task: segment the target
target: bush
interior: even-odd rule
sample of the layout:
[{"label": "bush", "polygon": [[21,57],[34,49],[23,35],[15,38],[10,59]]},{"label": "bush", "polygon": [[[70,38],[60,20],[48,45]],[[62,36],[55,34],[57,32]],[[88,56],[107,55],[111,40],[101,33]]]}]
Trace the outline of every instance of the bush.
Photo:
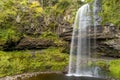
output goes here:
[{"label": "bush", "polygon": [[109,66],[110,74],[116,78],[120,78],[120,60],[112,60],[109,65],[111,66]]},{"label": "bush", "polygon": [[9,75],[21,74],[22,73],[28,72],[43,71],[56,71],[63,70],[68,64],[68,54],[62,53],[61,54],[62,49],[60,48],[48,48],[50,49],[46,49],[41,51],[35,51],[35,53],[33,54],[31,54],[31,51],[20,51],[6,52],[0,51],[0,77],[6,76]]},{"label": "bush", "polygon": [[104,61],[98,61],[94,64],[100,67],[102,69],[108,72],[110,75],[111,76],[115,78],[116,78],[120,79],[120,60],[119,59],[115,60],[112,60],[108,63],[107,63]]}]

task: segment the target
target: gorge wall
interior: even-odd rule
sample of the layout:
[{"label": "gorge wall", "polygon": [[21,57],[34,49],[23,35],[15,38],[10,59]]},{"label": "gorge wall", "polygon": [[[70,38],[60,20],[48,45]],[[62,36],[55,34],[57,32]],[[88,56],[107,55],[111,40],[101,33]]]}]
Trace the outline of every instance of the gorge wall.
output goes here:
[{"label": "gorge wall", "polygon": [[[97,32],[96,37],[97,45],[96,43],[97,47],[96,46],[97,49],[96,54],[98,54],[102,56],[116,57],[120,57],[120,30],[115,28],[114,26],[106,25],[105,26],[101,26],[97,27]],[[72,31],[72,27],[71,30],[66,30],[66,32],[65,32],[60,35],[65,41],[69,42],[70,45],[71,37],[72,33],[69,31]],[[94,37],[94,34],[90,34],[91,38],[91,41]]]},{"label": "gorge wall", "polygon": [[[50,39],[43,38],[43,39],[32,37],[23,37],[17,42],[9,42],[3,45],[0,46],[3,47],[4,50],[19,50],[34,49],[44,49],[50,47],[64,47],[64,51],[69,53],[71,40],[72,34],[72,32],[73,28],[68,25],[67,27],[63,27],[62,26],[61,31],[58,35],[59,40],[63,41],[59,43],[56,43],[54,40]],[[120,30],[118,29],[116,29],[116,27],[108,25],[104,25],[106,26],[101,26],[97,28],[96,41],[97,39],[97,54],[101,55],[102,56],[116,57],[120,57]],[[93,34],[90,34],[92,40],[94,38]]]}]

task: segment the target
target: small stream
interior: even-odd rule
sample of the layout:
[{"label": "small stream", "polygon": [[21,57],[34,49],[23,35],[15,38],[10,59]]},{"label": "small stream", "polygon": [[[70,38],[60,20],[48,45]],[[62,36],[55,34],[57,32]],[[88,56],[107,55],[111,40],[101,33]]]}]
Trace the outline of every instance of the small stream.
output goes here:
[{"label": "small stream", "polygon": [[31,77],[27,79],[24,80],[107,80],[102,78],[88,77],[77,77],[71,76],[67,76],[63,74],[51,73],[48,73],[44,74],[40,74],[36,76]]}]

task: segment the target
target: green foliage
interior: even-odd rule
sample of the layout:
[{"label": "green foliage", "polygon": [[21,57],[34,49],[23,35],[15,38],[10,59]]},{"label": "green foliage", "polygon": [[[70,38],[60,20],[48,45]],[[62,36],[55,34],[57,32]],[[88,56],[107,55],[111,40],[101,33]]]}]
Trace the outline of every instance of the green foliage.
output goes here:
[{"label": "green foliage", "polygon": [[30,26],[30,27],[34,25],[35,26],[39,25],[37,21],[39,19],[36,19],[42,15],[40,14],[44,11],[43,10],[38,1],[29,2],[28,0],[8,0],[4,1],[6,0],[1,0],[0,3],[1,3],[0,6],[1,6],[0,11],[0,42],[4,41],[3,42],[3,43],[9,40],[10,39],[14,40],[12,41],[16,40],[15,41],[19,39],[18,37],[20,37],[20,35],[24,33],[23,30],[24,28],[22,27],[26,26]]},{"label": "green foliage", "polygon": [[[68,23],[72,24],[74,20],[75,15],[78,8],[82,5],[87,2],[93,2],[93,0],[86,0],[86,2],[81,2],[81,0],[44,0],[36,0],[32,1],[26,0],[0,0],[0,44],[4,44],[6,42],[10,39],[14,40],[12,41],[16,41],[21,38],[20,37],[24,35],[28,35],[26,30],[26,26],[28,30],[34,29],[33,30],[33,35],[36,35],[37,32],[39,32],[39,28],[42,29],[43,32],[49,30],[52,32],[54,32],[57,28],[58,26],[64,22],[64,23]],[[112,1],[107,0],[103,0],[102,3],[103,8],[102,11],[101,15],[103,18],[103,24],[110,23],[112,23],[118,26],[120,25],[119,22],[120,24],[119,15],[120,17],[119,11],[120,13],[119,2],[118,0],[110,0]],[[42,20],[42,21],[40,20],[41,18]],[[53,29],[54,31],[52,31]],[[56,34],[55,32],[54,34]],[[40,26],[41,25],[43,26]]]},{"label": "green foliage", "polygon": [[105,70],[108,71],[108,67],[109,67],[106,61],[98,61],[95,63],[97,67],[98,65],[100,68]]},{"label": "green foliage", "polygon": [[1,78],[3,76],[9,75],[18,74],[25,72],[27,68],[28,63],[29,65],[29,61],[30,55],[26,52],[25,51],[23,55],[23,52],[16,52],[18,51],[12,52],[6,52],[8,53],[4,52],[1,51],[0,54],[1,58],[0,56],[0,65],[1,63],[0,68],[0,74]]},{"label": "green foliage", "polygon": [[109,61],[111,62],[101,61],[97,61],[94,65],[98,66],[102,69],[110,73],[110,77],[111,75],[112,77],[120,79],[120,60],[118,59],[114,60]]},{"label": "green foliage", "polygon": [[120,4],[119,6],[120,0],[102,0],[102,11],[101,13],[103,20],[102,22],[104,23],[102,24],[111,23],[119,27],[120,27]]},{"label": "green foliage", "polygon": [[93,0],[85,0],[86,3],[89,3],[95,1]]},{"label": "green foliage", "polygon": [[66,10],[67,10],[70,5],[70,1],[66,0],[60,0],[60,2],[55,5],[55,9],[57,13],[58,14],[62,13]]},{"label": "green foliage", "polygon": [[109,66],[110,65],[106,62],[108,61],[103,60],[99,60],[94,62],[90,61],[88,64],[90,66],[96,66],[100,68],[105,71],[110,71],[108,70]]},{"label": "green foliage", "polygon": [[116,78],[120,78],[120,60],[112,60],[109,65],[110,67],[109,66],[110,74]]},{"label": "green foliage", "polygon": [[60,46],[64,47],[65,43],[66,45],[65,41],[61,41],[63,40],[61,39],[55,34],[50,31],[45,31],[47,32],[43,32],[42,36],[41,34],[40,37],[41,39],[45,39],[50,40],[54,42],[54,44],[57,44],[55,45],[60,47]]},{"label": "green foliage", "polygon": [[47,70],[51,71],[49,70],[56,71],[63,70],[68,64],[68,55],[64,53],[62,53],[62,49],[60,48],[48,48],[50,49],[46,49],[41,51],[36,51],[33,53],[30,51],[20,51],[6,52],[0,51],[0,77],[8,75],[13,75],[27,72],[42,71],[49,71]]},{"label": "green foliage", "polygon": [[[61,54],[61,49],[51,48],[50,49],[44,50],[43,51],[44,54],[39,54],[38,52],[35,56],[39,58],[35,58],[38,60],[36,61],[42,62],[40,64],[42,65],[38,65],[43,69],[41,70],[46,70],[46,69],[54,71],[53,70],[57,71],[55,70],[60,70],[64,69],[64,67],[68,64],[67,60],[68,62],[68,56],[65,54]],[[35,66],[38,67],[37,63]],[[47,64],[44,64],[45,63]]]},{"label": "green foliage", "polygon": [[[17,41],[21,37],[25,35],[27,35],[28,36],[28,31],[29,31],[33,34],[32,36],[36,36],[40,31],[38,30],[43,30],[40,32],[48,31],[48,30],[55,33],[53,34],[56,34],[55,31],[63,22],[66,23],[73,23],[75,14],[76,14],[76,10],[79,8],[82,3],[81,0],[74,1],[72,0],[36,0],[32,1],[26,0],[0,0],[0,45],[5,43],[9,40]],[[70,16],[70,17],[65,19],[63,18],[68,17],[69,14]],[[29,35],[30,36],[32,35]]]},{"label": "green foliage", "polygon": [[57,35],[52,33],[51,31],[45,31],[47,32],[43,32],[43,34],[39,37],[44,38],[46,38],[51,39],[49,38],[56,39],[57,39]]},{"label": "green foliage", "polygon": [[17,41],[19,36],[15,31],[11,29],[6,29],[8,30],[0,30],[0,38],[4,40],[5,41],[11,39],[15,40],[16,41]]}]

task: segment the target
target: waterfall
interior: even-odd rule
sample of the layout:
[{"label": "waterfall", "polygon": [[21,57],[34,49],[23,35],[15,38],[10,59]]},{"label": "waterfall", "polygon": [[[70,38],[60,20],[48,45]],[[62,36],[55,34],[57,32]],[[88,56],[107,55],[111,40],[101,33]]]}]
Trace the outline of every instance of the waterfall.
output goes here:
[{"label": "waterfall", "polygon": [[93,7],[94,19],[94,25],[95,27],[101,25],[102,20],[101,19],[101,18],[99,14],[101,11],[101,6],[102,8],[101,4],[102,0],[94,0],[94,5],[93,3],[94,6]]},{"label": "waterfall", "polygon": [[[90,35],[92,23],[93,20],[92,19],[90,5],[88,4],[83,5],[81,8],[78,9],[75,20],[73,28],[72,40],[71,45],[70,55],[69,66],[68,76],[91,76],[95,73],[92,70],[91,65],[90,67],[91,59],[91,47],[92,43],[91,42]],[[94,33],[94,30],[93,31]]]},{"label": "waterfall", "polygon": [[[102,0],[94,0],[93,6],[93,10],[94,22],[94,37],[96,38],[96,35],[97,27],[100,27],[102,20],[99,14],[101,11],[101,9],[102,5],[101,7]],[[94,41],[94,48],[96,48],[96,40],[95,38]]]},{"label": "waterfall", "polygon": [[101,0],[94,0],[93,7],[91,10],[90,4],[86,4],[82,6],[82,7],[78,9],[75,19],[75,21],[73,27],[73,31],[71,43],[70,55],[69,64],[69,68],[67,76],[81,76],[98,77],[104,77],[104,78],[108,76],[107,73],[98,66],[96,65],[90,65],[93,64],[97,63],[95,62],[99,60],[101,60],[94,57],[93,59],[92,54],[93,56],[96,52],[96,34],[100,31],[97,29],[100,29],[101,21],[101,16],[100,18],[99,14],[101,11]]}]

